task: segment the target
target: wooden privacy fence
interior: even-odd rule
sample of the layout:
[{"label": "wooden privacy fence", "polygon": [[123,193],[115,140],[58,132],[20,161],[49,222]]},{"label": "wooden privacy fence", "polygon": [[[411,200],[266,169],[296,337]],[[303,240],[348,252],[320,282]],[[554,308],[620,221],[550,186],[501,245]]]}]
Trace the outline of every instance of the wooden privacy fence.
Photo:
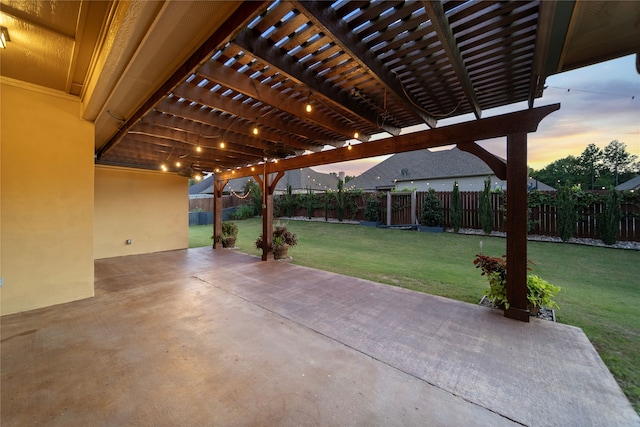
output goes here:
[{"label": "wooden privacy fence", "polygon": [[[201,198],[189,199],[189,212],[193,211],[198,210],[206,212],[213,212],[213,198],[211,197],[209,198]],[[240,206],[248,203],[251,201],[248,199],[241,199],[235,196],[229,195],[223,195],[222,200],[222,207],[223,209]]]},{"label": "wooden privacy fence", "polygon": [[[540,204],[529,209],[529,234],[557,236],[556,206],[551,204]],[[585,208],[576,208],[577,217],[575,237],[582,238],[599,238],[597,223],[603,212],[604,203],[596,202]],[[621,216],[618,240],[625,241],[640,241],[640,206],[630,202],[621,204]],[[411,193],[401,192],[391,192],[391,225],[411,225],[412,214]],[[461,228],[481,229],[478,211],[481,193],[477,192],[460,192],[462,208],[462,219]],[[364,207],[371,194],[344,192],[349,195],[343,214],[344,220],[364,220]],[[330,199],[330,203],[323,202],[327,194],[320,193],[313,196],[317,198],[312,205],[311,216],[315,217],[336,219],[338,217],[335,202],[335,192]],[[495,231],[505,231],[506,219],[506,210],[504,194],[491,193]],[[438,192],[437,194],[442,203],[445,226],[451,228],[450,211],[452,192]],[[212,211],[212,199],[191,199],[190,204],[190,211],[199,207],[202,211]],[[292,216],[309,216],[309,210],[303,200],[298,200],[291,209]],[[233,207],[245,204],[249,201],[232,196],[223,196],[223,208]],[[383,224],[387,222],[387,199],[382,195],[378,195],[380,202],[380,218]],[[419,219],[421,207],[427,192],[416,192],[415,217]],[[294,199],[302,199],[309,195],[293,195]],[[555,193],[549,192],[550,197],[555,198]],[[277,199],[285,196],[276,196]]]}]

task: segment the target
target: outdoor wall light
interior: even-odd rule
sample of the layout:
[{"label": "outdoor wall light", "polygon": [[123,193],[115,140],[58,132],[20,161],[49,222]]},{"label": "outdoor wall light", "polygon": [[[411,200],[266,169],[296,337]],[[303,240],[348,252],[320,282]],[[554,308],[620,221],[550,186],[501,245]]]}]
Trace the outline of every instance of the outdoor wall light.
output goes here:
[{"label": "outdoor wall light", "polygon": [[7,44],[7,42],[11,41],[7,28],[3,26],[0,26],[0,48],[5,49]]}]

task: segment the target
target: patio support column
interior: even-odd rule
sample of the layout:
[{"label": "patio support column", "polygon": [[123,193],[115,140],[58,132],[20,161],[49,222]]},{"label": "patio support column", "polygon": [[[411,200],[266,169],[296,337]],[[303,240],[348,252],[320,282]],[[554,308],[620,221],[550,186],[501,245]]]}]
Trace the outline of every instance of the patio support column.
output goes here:
[{"label": "patio support column", "polygon": [[222,232],[222,212],[223,208],[222,203],[222,196],[223,190],[226,185],[228,181],[224,180],[219,181],[214,179],[213,188],[213,194],[214,198],[213,203],[213,237],[214,235],[212,246],[215,249],[220,236]]},{"label": "patio support column", "polygon": [[262,229],[263,243],[261,261],[267,261],[268,257],[269,249],[272,243],[273,227],[273,194],[279,180],[284,176],[284,172],[281,171],[274,175],[272,180],[267,171],[267,162],[265,162],[262,178],[257,175],[253,175],[257,182],[261,185],[263,193],[262,206],[262,217],[263,225]]},{"label": "patio support column", "polygon": [[506,317],[529,322],[529,314],[527,298],[527,230],[528,214],[527,191],[527,133],[517,133],[507,135],[507,216],[506,220],[507,244],[507,298],[510,304],[510,308],[504,312]]}]

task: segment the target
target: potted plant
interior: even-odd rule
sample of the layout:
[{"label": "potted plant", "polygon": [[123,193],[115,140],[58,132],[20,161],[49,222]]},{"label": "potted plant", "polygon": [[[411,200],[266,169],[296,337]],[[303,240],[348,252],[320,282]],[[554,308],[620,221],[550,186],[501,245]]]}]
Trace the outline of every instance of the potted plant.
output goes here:
[{"label": "potted plant", "polygon": [[[499,258],[478,254],[474,262],[477,268],[483,269],[481,275],[486,275],[489,283],[489,288],[483,293],[494,306],[501,309],[508,309],[509,307],[506,290],[507,276],[507,265],[505,257]],[[527,285],[528,291],[527,295],[528,303],[528,308],[531,315],[536,315],[542,306],[549,309],[558,307],[553,298],[561,289],[560,287],[553,285],[536,275],[530,274],[527,277]]]},{"label": "potted plant", "polygon": [[439,232],[443,232],[443,222],[442,205],[440,199],[439,199],[435,190],[431,187],[426,194],[421,209],[419,220],[420,225],[419,229],[420,231]]},{"label": "potted plant", "polygon": [[376,196],[372,195],[367,200],[365,205],[364,216],[364,221],[360,221],[360,225],[367,226],[376,226],[380,224],[380,201]]},{"label": "potted plant", "polygon": [[231,248],[235,247],[238,231],[237,225],[233,222],[222,222],[222,230],[220,238],[220,242],[221,242],[224,248]]},{"label": "potted plant", "polygon": [[[275,225],[272,236],[272,242],[268,250],[274,252],[274,259],[284,259],[288,257],[288,248],[297,244],[297,236],[286,228],[284,225]],[[261,234],[256,241],[256,248],[261,249],[263,248],[263,237]]]}]

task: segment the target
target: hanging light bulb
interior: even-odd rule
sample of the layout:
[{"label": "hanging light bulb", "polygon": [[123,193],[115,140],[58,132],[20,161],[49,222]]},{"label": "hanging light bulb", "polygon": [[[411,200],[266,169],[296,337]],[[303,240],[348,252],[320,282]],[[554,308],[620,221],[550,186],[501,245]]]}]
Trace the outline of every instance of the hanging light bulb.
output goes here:
[{"label": "hanging light bulb", "polygon": [[177,168],[181,167],[181,163],[182,162],[178,161],[175,163],[176,167],[179,167]]},{"label": "hanging light bulb", "polygon": [[219,145],[221,149],[224,149],[225,147],[225,142],[223,141],[221,141]]},{"label": "hanging light bulb", "polygon": [[259,131],[258,127],[256,126],[254,126],[252,130],[253,135],[258,135]]},{"label": "hanging light bulb", "polygon": [[196,181],[200,181],[202,178],[203,177],[199,174],[196,174],[194,178]]},{"label": "hanging light bulb", "polygon": [[352,150],[352,147],[350,143],[348,143],[347,148],[348,150]]},{"label": "hanging light bulb", "polygon": [[166,172],[167,171],[167,167],[164,163],[161,165],[161,169]]},{"label": "hanging light bulb", "polygon": [[196,150],[197,152],[201,152],[202,150],[203,149],[199,146],[196,146]]},{"label": "hanging light bulb", "polygon": [[354,139],[358,139],[359,137],[359,132],[355,131],[357,132],[354,132]]},{"label": "hanging light bulb", "polygon": [[307,113],[311,113],[312,111],[312,105],[309,103],[307,103],[305,109]]}]

